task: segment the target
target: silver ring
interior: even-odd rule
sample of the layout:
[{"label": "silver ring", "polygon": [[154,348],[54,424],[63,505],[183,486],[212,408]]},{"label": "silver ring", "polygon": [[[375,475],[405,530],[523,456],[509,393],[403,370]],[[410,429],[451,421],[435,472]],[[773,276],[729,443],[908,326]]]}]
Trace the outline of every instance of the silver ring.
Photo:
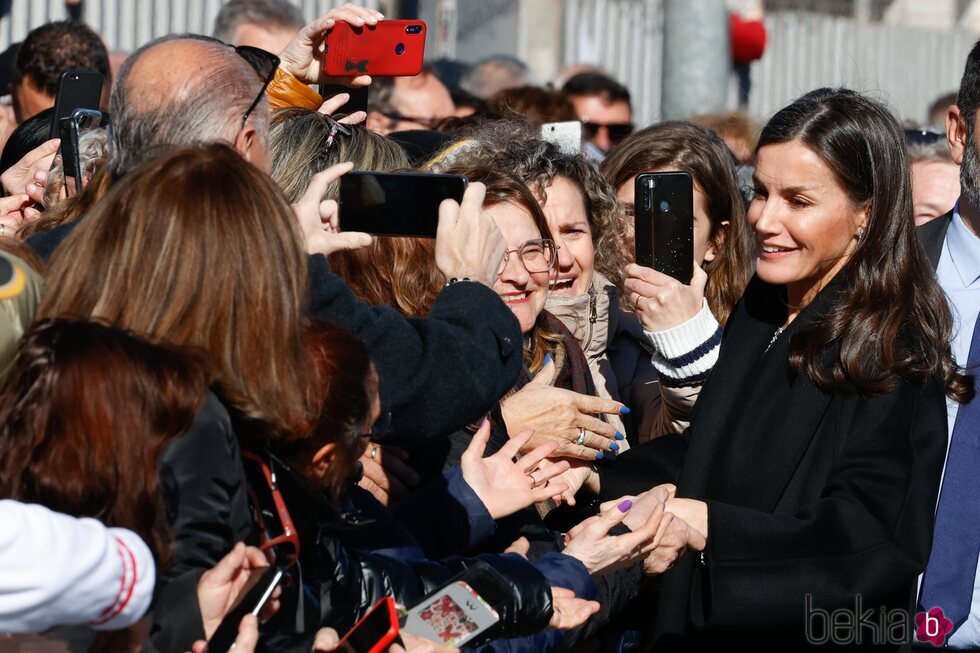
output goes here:
[{"label": "silver ring", "polygon": [[371,450],[369,456],[372,460],[375,460],[378,452],[378,446],[374,445]]},{"label": "silver ring", "polygon": [[530,478],[532,482],[532,486],[536,485],[537,483],[536,479],[535,478],[532,473],[528,473],[528,477]]},{"label": "silver ring", "polygon": [[0,224],[0,236],[4,236],[5,235],[6,225],[4,224]]},{"label": "silver ring", "polygon": [[575,442],[579,445],[583,445],[585,441],[586,431],[584,427],[580,427],[578,436]]}]

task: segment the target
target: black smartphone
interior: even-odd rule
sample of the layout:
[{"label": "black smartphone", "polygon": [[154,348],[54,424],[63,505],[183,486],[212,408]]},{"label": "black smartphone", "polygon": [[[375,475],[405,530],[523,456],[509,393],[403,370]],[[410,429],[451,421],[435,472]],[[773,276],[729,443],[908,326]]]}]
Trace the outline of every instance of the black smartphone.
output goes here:
[{"label": "black smartphone", "polygon": [[424,173],[379,173],[364,171],[353,171],[340,178],[339,223],[342,231],[356,231],[385,236],[436,238],[439,205],[445,199],[453,199],[460,203],[467,184],[466,176]]},{"label": "black smartphone", "polygon": [[69,117],[61,120],[59,125],[60,151],[55,163],[60,162],[62,167],[66,197],[71,197],[81,192],[84,183],[82,166],[80,158],[80,144],[84,135],[88,132],[101,126],[103,118],[102,112],[88,109],[76,108]]},{"label": "black smartphone", "polygon": [[350,96],[349,100],[342,106],[333,112],[339,114],[349,115],[359,111],[367,111],[368,97],[368,86],[360,87],[353,87],[337,84],[321,84],[319,88],[320,95],[326,100],[342,93],[348,93]]},{"label": "black smartphone", "polygon": [[254,570],[239,594],[235,604],[226,615],[207,643],[207,650],[211,653],[226,653],[234,648],[242,618],[249,613],[257,615],[272,596],[274,590],[282,578],[283,570],[277,567],[268,567],[260,571]]},{"label": "black smartphone", "polygon": [[61,120],[71,117],[74,110],[79,108],[99,111],[104,80],[102,74],[94,70],[87,70],[73,69],[63,72],[60,79],[55,101],[55,109],[49,132],[49,138],[55,138],[59,136]]},{"label": "black smartphone", "polygon": [[670,276],[685,284],[690,284],[693,271],[693,178],[689,172],[678,171],[639,174],[635,180],[635,251],[637,264],[654,269]]}]

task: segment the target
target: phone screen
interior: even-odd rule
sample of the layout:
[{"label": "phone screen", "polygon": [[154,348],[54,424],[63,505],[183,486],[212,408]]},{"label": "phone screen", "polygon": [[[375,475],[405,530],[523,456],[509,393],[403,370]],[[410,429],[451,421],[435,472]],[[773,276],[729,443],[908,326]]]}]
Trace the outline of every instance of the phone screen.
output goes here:
[{"label": "phone screen", "polygon": [[283,576],[283,571],[276,567],[268,567],[260,571],[256,570],[252,572],[239,594],[236,603],[228,612],[208,642],[207,649],[210,653],[226,653],[233,647],[239,630],[241,619],[248,613],[257,614],[262,608],[272,595],[275,588]]},{"label": "phone screen", "polygon": [[467,181],[465,176],[416,173],[379,173],[360,171],[352,171],[340,179],[339,219],[341,230],[364,232],[376,235],[435,238],[437,229],[439,204],[447,198],[461,202]]},{"label": "phone screen", "polygon": [[345,636],[338,646],[336,650],[343,653],[369,653],[391,643],[397,634],[397,623],[393,600],[389,597],[385,597],[374,606]]},{"label": "phone screen", "polygon": [[688,172],[645,173],[637,176],[635,183],[635,234],[636,260],[639,265],[652,268],[670,276],[685,284],[690,284],[693,268],[693,179]]},{"label": "phone screen", "polygon": [[408,633],[453,647],[458,647],[470,641],[491,627],[499,621],[499,615],[487,601],[464,581],[458,581],[439,590],[409,611],[402,630]]}]

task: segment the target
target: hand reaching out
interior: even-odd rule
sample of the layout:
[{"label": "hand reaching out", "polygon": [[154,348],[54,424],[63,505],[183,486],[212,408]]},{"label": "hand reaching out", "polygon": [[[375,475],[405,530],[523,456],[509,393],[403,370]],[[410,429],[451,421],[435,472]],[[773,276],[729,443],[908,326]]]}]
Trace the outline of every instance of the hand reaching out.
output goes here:
[{"label": "hand reaching out", "polygon": [[588,619],[599,611],[600,607],[598,602],[577,598],[572,590],[558,587],[551,587],[552,593],[553,614],[549,626],[558,630],[571,630],[584,624]]},{"label": "hand reaching out", "polygon": [[[306,84],[315,84],[324,82],[326,78],[321,67],[324,43],[327,35],[333,28],[337,21],[344,21],[353,26],[375,25],[385,17],[377,11],[347,3],[341,7],[333,9],[299,31],[293,39],[279,55],[281,68]],[[331,82],[341,83],[356,87],[369,85],[371,81],[370,75],[363,75],[349,78],[330,78]]]},{"label": "hand reaching out", "polygon": [[323,200],[327,186],[348,172],[353,168],[353,163],[347,162],[332,166],[314,175],[307,190],[299,201],[292,205],[305,241],[307,253],[328,255],[337,251],[359,249],[370,245],[373,241],[369,234],[358,232],[339,232],[339,206],[336,200]]},{"label": "hand reaching out", "polygon": [[580,560],[593,575],[601,575],[632,564],[645,558],[658,544],[658,533],[664,513],[664,504],[660,504],[641,528],[622,535],[610,535],[609,531],[623,520],[632,507],[632,500],[622,499],[617,505],[583,521],[566,534],[566,545],[564,553]]},{"label": "hand reaching out", "polygon": [[564,462],[548,465],[543,469],[538,465],[558,447],[556,442],[547,442],[514,462],[514,458],[532,435],[532,431],[525,431],[512,438],[496,453],[488,457],[483,456],[490,434],[490,422],[485,419],[461,457],[462,477],[478,496],[494,519],[502,518],[540,501],[560,497],[569,487],[563,482],[550,482],[557,476],[568,469],[568,463]]}]

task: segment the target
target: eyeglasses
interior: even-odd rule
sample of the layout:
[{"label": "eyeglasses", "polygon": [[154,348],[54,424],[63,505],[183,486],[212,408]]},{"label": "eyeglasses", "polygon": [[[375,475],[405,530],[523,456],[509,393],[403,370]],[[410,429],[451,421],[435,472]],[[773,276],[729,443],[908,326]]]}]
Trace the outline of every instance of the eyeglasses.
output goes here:
[{"label": "eyeglasses", "polygon": [[588,140],[594,139],[601,128],[606,128],[610,142],[617,143],[631,134],[634,128],[633,123],[613,123],[605,124],[588,121],[582,121],[583,131],[584,137]]},{"label": "eyeglasses", "polygon": [[[274,468],[275,460],[268,461],[253,453],[245,451],[241,452],[242,458],[257,466],[271,497],[275,514],[265,508],[251,486],[247,488],[254,519],[259,533],[260,548],[266,555],[271,565],[291,566],[298,560],[300,551],[300,538],[277,483]],[[280,534],[274,536],[267,525],[272,520],[278,520]]]},{"label": "eyeglasses", "polygon": [[529,240],[519,248],[505,251],[498,272],[498,276],[504,272],[508,263],[511,254],[516,253],[523,266],[528,273],[539,273],[551,271],[555,263],[557,251],[554,242],[550,239]]},{"label": "eyeglasses", "polygon": [[245,60],[255,71],[263,82],[262,88],[247,110],[243,113],[239,131],[243,130],[250,115],[258,105],[275,75],[276,70],[279,66],[280,60],[278,56],[262,49],[250,46],[234,46],[235,52]]},{"label": "eyeglasses", "polygon": [[916,145],[931,145],[946,138],[945,134],[929,130],[921,129],[905,129],[905,135],[906,143],[911,146]]}]

